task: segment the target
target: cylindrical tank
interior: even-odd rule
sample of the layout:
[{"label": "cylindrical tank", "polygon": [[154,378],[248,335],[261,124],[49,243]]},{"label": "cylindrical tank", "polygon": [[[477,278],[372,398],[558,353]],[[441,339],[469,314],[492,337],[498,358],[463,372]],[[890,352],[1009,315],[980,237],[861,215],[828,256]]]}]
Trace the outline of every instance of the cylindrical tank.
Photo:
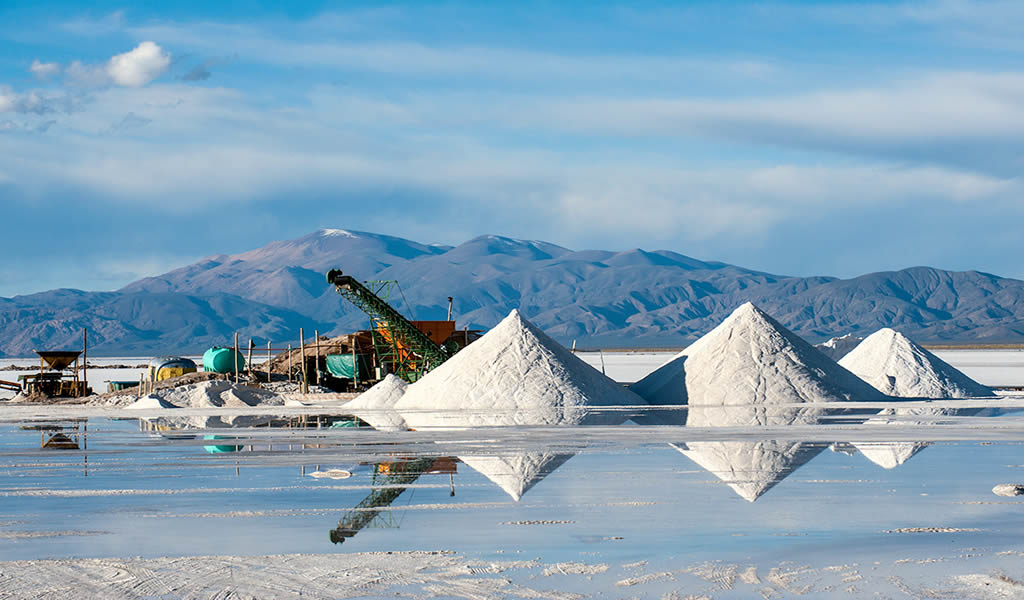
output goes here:
[{"label": "cylindrical tank", "polygon": [[158,357],[151,360],[148,367],[148,373],[150,381],[159,381],[182,375],[188,373],[193,373],[197,371],[197,366],[194,361],[186,358],[171,356]]},{"label": "cylindrical tank", "polygon": [[213,347],[204,353],[202,361],[204,371],[220,373],[235,373],[236,365],[239,372],[244,371],[245,361],[241,353],[231,348]]}]

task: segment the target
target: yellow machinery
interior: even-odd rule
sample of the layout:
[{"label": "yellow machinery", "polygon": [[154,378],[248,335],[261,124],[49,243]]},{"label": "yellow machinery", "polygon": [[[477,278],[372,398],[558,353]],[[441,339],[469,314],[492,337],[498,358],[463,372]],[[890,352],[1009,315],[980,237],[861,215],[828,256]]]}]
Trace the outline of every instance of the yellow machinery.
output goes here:
[{"label": "yellow machinery", "polygon": [[197,372],[197,366],[195,362],[189,359],[180,357],[167,356],[165,357],[158,357],[151,360],[148,366],[147,372],[149,380],[155,382],[180,376],[189,373],[193,373]]}]

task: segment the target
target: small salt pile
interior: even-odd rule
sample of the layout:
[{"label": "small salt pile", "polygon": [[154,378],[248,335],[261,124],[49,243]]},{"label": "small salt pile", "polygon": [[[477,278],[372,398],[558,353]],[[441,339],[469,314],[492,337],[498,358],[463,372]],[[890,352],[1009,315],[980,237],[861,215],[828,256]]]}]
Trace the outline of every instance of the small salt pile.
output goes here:
[{"label": "small salt pile", "polygon": [[376,429],[382,431],[403,431],[409,429],[401,415],[394,409],[395,405],[403,396],[409,384],[400,378],[392,374],[388,374],[385,378],[357,397],[344,405],[344,409],[351,410],[353,415],[366,422]]},{"label": "small salt pile", "polygon": [[[688,411],[665,412],[678,425],[684,417],[687,427],[728,427],[775,426],[816,423],[828,412],[814,405],[827,402],[882,400],[883,396],[752,304],[748,303],[739,307],[722,323],[663,366],[631,387],[652,404],[688,404]],[[683,454],[727,483],[743,498],[753,501],[823,449],[822,445],[783,441],[757,442],[697,442],[673,445]]]},{"label": "small salt pile", "polygon": [[[991,397],[995,395],[991,389],[978,383],[902,334],[890,328],[884,328],[871,335],[839,361],[842,365],[882,392],[892,396],[912,398],[950,398]],[[901,465],[929,444],[925,442],[861,442],[853,445],[868,459],[887,470]],[[880,416],[899,416],[904,418],[897,421],[881,418],[869,420],[868,425],[886,424],[911,425],[917,423],[906,419],[915,415],[932,417],[965,414],[972,411],[924,407],[901,409],[888,408],[880,412]]]},{"label": "small salt pile", "polygon": [[978,383],[902,334],[890,328],[884,328],[870,335],[838,363],[885,394],[900,397],[935,398],[962,398],[995,396],[991,389]]},{"label": "small salt pile", "polygon": [[820,344],[814,346],[835,361],[838,361],[862,342],[864,338],[850,334],[846,334],[839,337],[834,337]]},{"label": "small salt pile", "polygon": [[[159,389],[136,402],[133,408],[141,409],[146,408],[246,408],[262,406],[282,406],[284,402],[281,396],[269,391],[238,384],[225,380],[210,380],[186,385],[171,388]],[[147,420],[171,428],[191,428],[195,429],[256,426],[266,424],[272,421],[274,417],[267,415],[199,415],[179,417],[172,415]]]},{"label": "small salt pile", "polygon": [[642,399],[596,370],[524,319],[517,310],[513,310],[505,319],[478,340],[410,386],[395,405],[411,428],[529,425],[617,424],[625,420],[624,414],[616,411],[594,413],[592,408],[643,405]]}]

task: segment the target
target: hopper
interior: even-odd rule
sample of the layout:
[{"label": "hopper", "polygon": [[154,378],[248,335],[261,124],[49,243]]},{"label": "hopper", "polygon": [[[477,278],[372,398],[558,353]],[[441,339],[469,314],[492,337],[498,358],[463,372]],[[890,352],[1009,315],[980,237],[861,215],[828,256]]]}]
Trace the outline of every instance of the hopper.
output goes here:
[{"label": "hopper", "polygon": [[76,351],[35,351],[48,366],[52,369],[59,371],[63,370],[75,361],[82,352],[78,350]]}]

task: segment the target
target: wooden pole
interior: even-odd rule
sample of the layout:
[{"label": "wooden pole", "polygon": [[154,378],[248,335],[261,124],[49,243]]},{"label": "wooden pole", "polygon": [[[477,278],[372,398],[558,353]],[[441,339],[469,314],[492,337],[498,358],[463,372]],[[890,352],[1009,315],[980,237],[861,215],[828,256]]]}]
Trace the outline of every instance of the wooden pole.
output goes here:
[{"label": "wooden pole", "polygon": [[252,363],[254,346],[254,342],[251,337],[249,341],[247,365],[250,378],[252,377],[253,372],[253,368]]},{"label": "wooden pole", "polygon": [[321,384],[320,354],[320,337],[318,331],[319,330],[315,330],[316,362],[315,361],[316,369],[316,385],[320,386]]},{"label": "wooden pole", "polygon": [[271,380],[271,371],[272,349],[271,343],[268,339],[267,348],[267,357],[266,370],[268,384]]},{"label": "wooden pole", "polygon": [[[356,337],[353,335],[352,340],[353,342],[351,346],[352,347],[353,369],[353,387],[356,388],[358,387],[358,367],[356,351],[355,346],[356,341]],[[354,388],[353,391],[357,391]]]},{"label": "wooden pole", "polygon": [[308,393],[307,366],[304,345],[304,333],[303,328],[300,328],[300,363],[302,376],[302,380],[300,385],[302,394]]},{"label": "wooden pole", "polygon": [[287,368],[288,380],[290,384],[293,380],[292,369],[292,345],[289,343],[287,353]]},{"label": "wooden pole", "polygon": [[239,351],[239,341],[238,332],[236,331],[234,335],[234,353],[233,357],[234,377],[235,383],[237,384],[239,380],[238,358],[240,354]]},{"label": "wooden pole", "polygon": [[83,328],[83,345],[82,376],[83,382],[81,395],[84,396],[88,394],[87,365],[87,328]]}]

